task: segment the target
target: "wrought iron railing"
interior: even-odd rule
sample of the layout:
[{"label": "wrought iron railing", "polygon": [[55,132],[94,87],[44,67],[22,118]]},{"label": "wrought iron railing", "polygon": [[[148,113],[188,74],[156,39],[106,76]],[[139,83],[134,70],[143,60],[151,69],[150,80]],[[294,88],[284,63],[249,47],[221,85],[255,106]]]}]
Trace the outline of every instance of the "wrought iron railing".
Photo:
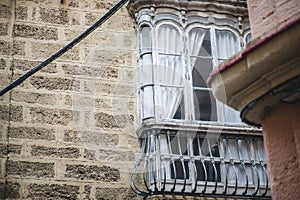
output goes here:
[{"label": "wrought iron railing", "polygon": [[193,131],[172,130],[165,128],[159,129],[151,129],[145,130],[141,133],[142,151],[141,156],[138,160],[131,176],[131,186],[134,191],[141,195],[148,196],[160,194],[179,194],[185,196],[191,195],[196,196],[237,197],[261,199],[270,199],[270,185],[267,170],[262,136],[258,135],[207,132]]}]

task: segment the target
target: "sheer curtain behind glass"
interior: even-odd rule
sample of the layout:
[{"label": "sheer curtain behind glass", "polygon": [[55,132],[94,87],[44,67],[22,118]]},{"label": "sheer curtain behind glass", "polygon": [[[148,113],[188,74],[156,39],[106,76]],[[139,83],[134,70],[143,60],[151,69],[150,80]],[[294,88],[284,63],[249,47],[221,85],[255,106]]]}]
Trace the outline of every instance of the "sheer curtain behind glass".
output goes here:
[{"label": "sheer curtain behind glass", "polygon": [[210,29],[206,29],[197,27],[190,30],[189,33],[189,41],[188,45],[190,57],[190,65],[192,73],[193,86],[194,112],[195,118],[196,120],[213,121],[217,120],[216,108],[215,99],[212,97],[210,89],[206,86],[206,81],[210,72],[212,69],[212,57],[211,40]]},{"label": "sheer curtain behind glass", "polygon": [[[218,63],[220,63],[232,56],[237,52],[239,51],[239,45],[237,36],[233,33],[227,30],[216,30],[217,51],[218,57]],[[241,120],[239,116],[239,112],[224,104],[223,108],[224,108],[225,123],[226,122],[237,123],[241,123]]]},{"label": "sheer curtain behind glass", "polygon": [[160,115],[162,119],[172,119],[178,109],[183,98],[183,91],[184,71],[184,67],[182,61],[181,55],[182,47],[181,37],[179,31],[172,25],[164,24],[159,27],[157,34],[158,42],[158,74],[160,89]]},{"label": "sheer curtain behind glass", "polygon": [[152,69],[153,71],[152,62],[153,64],[152,57],[152,51],[151,32],[151,28],[148,26],[143,26],[140,31],[140,58],[139,63],[140,61],[141,83],[141,95],[142,107],[141,105],[142,113],[142,119],[151,118],[149,117],[154,117],[154,108],[153,87],[153,74]]}]

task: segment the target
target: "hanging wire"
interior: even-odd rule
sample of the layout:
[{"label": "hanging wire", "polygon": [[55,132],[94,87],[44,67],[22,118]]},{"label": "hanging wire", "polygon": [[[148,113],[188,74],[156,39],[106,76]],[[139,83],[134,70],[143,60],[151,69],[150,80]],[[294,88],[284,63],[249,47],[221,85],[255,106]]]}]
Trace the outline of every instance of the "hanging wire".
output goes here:
[{"label": "hanging wire", "polygon": [[32,69],[21,76],[6,87],[0,91],[0,96],[4,95],[6,93],[12,89],[16,87],[22,83],[31,76],[53,61],[61,56],[66,52],[85,38],[112,16],[115,13],[126,3],[130,0],[122,0],[118,3],[103,16],[91,26],[81,34],[70,42],[70,43],[65,46],[59,50],[54,54],[41,63],[32,68]]}]

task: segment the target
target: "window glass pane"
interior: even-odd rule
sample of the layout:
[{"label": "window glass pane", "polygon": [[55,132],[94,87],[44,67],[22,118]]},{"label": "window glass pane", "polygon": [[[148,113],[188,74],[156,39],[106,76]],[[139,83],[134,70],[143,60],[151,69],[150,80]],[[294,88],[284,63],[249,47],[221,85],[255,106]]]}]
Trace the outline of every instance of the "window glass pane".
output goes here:
[{"label": "window glass pane", "polygon": [[212,59],[210,58],[192,57],[191,60],[191,61],[195,63],[195,65],[192,72],[193,87],[202,87],[207,88],[207,84],[206,83],[209,75],[212,69]]},{"label": "window glass pane", "polygon": [[172,152],[173,154],[182,155],[188,155],[188,139],[186,134],[182,133],[179,133],[175,136],[171,136],[170,139]]},{"label": "window glass pane", "polygon": [[157,39],[158,37],[158,49],[159,53],[177,54],[178,55],[182,51],[181,47],[182,48],[180,40],[180,35],[178,29],[175,28],[175,26],[168,24],[164,24],[159,27],[158,32]]},{"label": "window glass pane", "polygon": [[227,30],[216,30],[217,51],[219,58],[226,59],[230,57],[236,53],[239,49],[238,40],[237,36],[233,33]]},{"label": "window glass pane", "polygon": [[144,54],[141,58],[140,63],[141,61],[141,79],[142,85],[148,84],[152,84],[153,83],[152,62],[152,54]]},{"label": "window glass pane", "polygon": [[224,104],[224,110],[225,122],[236,123],[242,123],[240,116],[240,112],[235,110],[232,108]]},{"label": "window glass pane", "polygon": [[152,42],[151,41],[151,28],[148,26],[144,26],[141,28],[140,35],[141,33],[140,38],[140,47],[141,53],[143,53],[151,51]]},{"label": "window glass pane", "polygon": [[159,74],[158,72],[159,79],[159,83],[168,86],[183,86],[184,78],[184,67],[181,61],[181,57],[180,56],[166,55],[159,55]]},{"label": "window glass pane", "polygon": [[174,119],[185,119],[185,114],[184,101],[184,97],[183,97],[179,106],[173,118]]},{"label": "window glass pane", "polygon": [[237,146],[237,140],[235,139],[225,139],[223,142],[224,145],[225,155],[224,154],[225,159],[239,159],[239,156]]},{"label": "window glass pane", "polygon": [[252,37],[250,33],[246,36],[246,40],[245,38],[247,44],[248,43],[251,41]]},{"label": "window glass pane", "polygon": [[160,105],[158,105],[158,110],[160,113],[162,119],[173,119],[180,106],[183,99],[183,88],[171,87],[160,87]]},{"label": "window glass pane", "polygon": [[142,114],[143,119],[150,118],[150,117],[154,117],[154,108],[153,91],[153,87],[151,86],[146,86],[148,87],[144,87],[142,93],[143,93],[142,98],[142,102],[143,116]]},{"label": "window glass pane", "polygon": [[244,139],[239,139],[238,142],[239,151],[241,156],[241,159],[246,160],[250,160],[250,154],[249,150],[251,149],[250,146],[250,144],[248,140]]},{"label": "window glass pane", "polygon": [[216,102],[210,91],[208,91],[194,90],[194,108],[195,118],[196,120],[211,121],[215,121],[217,120],[216,103]]},{"label": "window glass pane", "polygon": [[209,29],[197,28],[193,28],[189,33],[189,51],[191,56],[202,56],[211,57],[212,53],[211,48],[210,35],[210,31]]}]

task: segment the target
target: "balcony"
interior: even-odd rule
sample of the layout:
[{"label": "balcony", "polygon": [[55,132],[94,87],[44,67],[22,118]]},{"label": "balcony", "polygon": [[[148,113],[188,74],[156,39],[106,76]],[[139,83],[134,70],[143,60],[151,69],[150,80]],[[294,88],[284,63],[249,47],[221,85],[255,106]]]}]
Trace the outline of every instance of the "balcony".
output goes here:
[{"label": "balcony", "polygon": [[266,159],[263,147],[263,137],[258,133],[246,131],[244,133],[232,131],[215,131],[190,129],[185,129],[163,126],[156,126],[141,131],[140,135],[142,146],[142,152],[131,175],[131,187],[137,193],[144,196],[145,198],[160,195],[164,196],[168,195],[186,197],[190,196],[197,197],[242,198],[271,199],[270,186],[266,163]]}]

